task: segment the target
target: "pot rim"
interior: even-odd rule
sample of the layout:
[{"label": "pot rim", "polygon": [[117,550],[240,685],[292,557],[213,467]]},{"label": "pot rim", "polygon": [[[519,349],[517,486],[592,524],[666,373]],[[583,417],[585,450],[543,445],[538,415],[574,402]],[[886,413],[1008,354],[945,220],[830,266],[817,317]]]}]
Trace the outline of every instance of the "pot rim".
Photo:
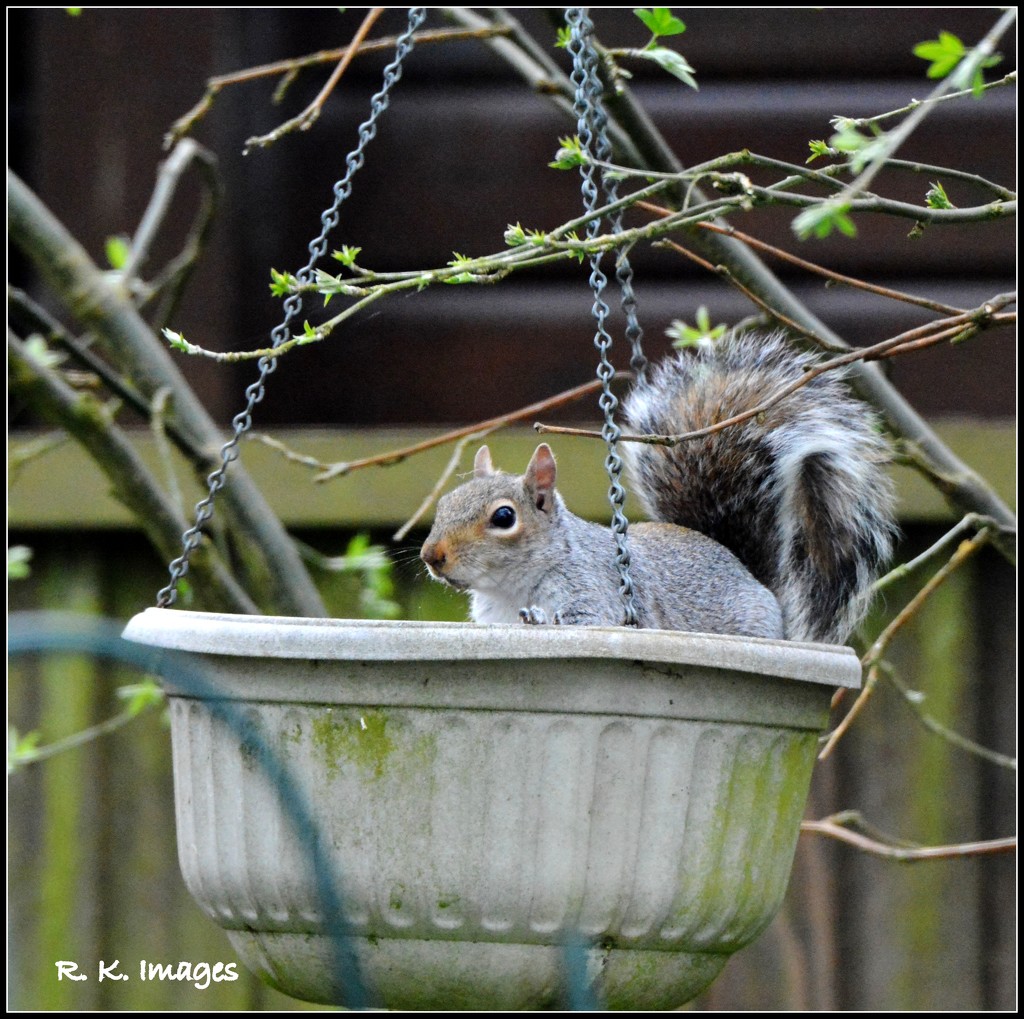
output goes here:
[{"label": "pot rim", "polygon": [[830,687],[860,688],[861,666],[855,651],[848,647],[743,637],[621,627],[547,626],[266,616],[149,608],[131,619],[122,635],[128,640],[149,646],[203,654],[244,657],[354,661],[413,661],[452,662],[479,659],[609,659],[703,666],[776,676]]}]

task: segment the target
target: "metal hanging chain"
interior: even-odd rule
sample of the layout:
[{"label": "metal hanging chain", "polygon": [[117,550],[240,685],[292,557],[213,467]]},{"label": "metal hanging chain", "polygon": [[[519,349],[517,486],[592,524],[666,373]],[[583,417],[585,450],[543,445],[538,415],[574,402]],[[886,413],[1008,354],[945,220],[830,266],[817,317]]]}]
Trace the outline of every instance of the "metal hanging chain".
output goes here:
[{"label": "metal hanging chain", "polygon": [[[630,560],[627,537],[628,521],[623,510],[625,495],[621,482],[622,463],[617,447],[621,432],[614,420],[619,401],[611,391],[610,382],[615,372],[609,357],[612,339],[605,325],[609,310],[602,297],[608,280],[600,267],[602,253],[596,251],[590,258],[591,270],[590,283],[594,296],[593,313],[596,324],[595,345],[599,353],[597,375],[603,386],[599,401],[605,420],[602,431],[608,450],[605,462],[610,484],[609,497],[612,508],[612,530],[616,546],[615,562],[619,573],[625,625],[637,626],[639,622],[630,570]],[[572,82],[575,87],[574,111],[578,122],[578,133],[583,152],[590,158],[606,159],[611,150],[607,137],[607,119],[601,100],[602,85],[597,70],[597,57],[590,40],[594,26],[583,8],[569,8],[565,16],[571,31],[568,48],[573,60]],[[588,214],[597,209],[598,194],[593,163],[589,159],[581,168],[583,203]],[[602,219],[594,218],[587,225],[588,240],[599,235]],[[635,299],[632,305],[635,320]]]},{"label": "metal hanging chain", "polygon": [[[310,259],[295,275],[301,284],[312,283],[316,263],[326,254],[328,236],[339,221],[339,208],[352,192],[352,179],[365,161],[364,151],[377,132],[377,121],[389,104],[391,90],[401,77],[403,64],[414,44],[413,34],[426,18],[426,8],[410,8],[407,28],[397,40],[395,57],[384,70],[382,88],[371,98],[371,116],[360,126],[358,144],[346,159],[347,172],[333,187],[334,201],[321,215],[322,231],[309,245]],[[195,506],[195,524],[182,535],[183,554],[169,564],[170,581],[157,595],[157,607],[169,607],[176,600],[178,583],[187,573],[191,555],[200,542],[203,528],[212,516],[215,496],[224,485],[228,464],[238,458],[240,438],[251,428],[253,408],[264,398],[266,378],[277,368],[277,358],[266,356],[258,360],[259,376],[245,391],[247,401],[244,409],[232,421],[232,437],[220,450],[221,465],[207,477],[208,495]],[[302,295],[293,292],[284,299],[284,320],[271,332],[272,350],[289,338],[289,324],[302,311]]]},{"label": "metal hanging chain", "polygon": [[[630,365],[639,381],[645,376],[648,363],[642,347],[643,332],[638,320],[636,296],[633,287],[633,272],[627,252],[624,248],[616,254],[616,276],[621,290],[621,304],[626,320],[625,336],[632,350]],[[611,160],[612,148],[607,132],[608,119],[601,96],[602,92],[597,54],[590,40],[594,26],[583,9],[578,9],[586,20],[585,42],[587,53],[588,73],[594,77],[590,84],[594,98],[587,111],[591,119],[594,149],[592,155],[600,161]],[[606,203],[612,205],[618,200],[619,178],[603,172],[599,174]],[[620,208],[612,212],[610,225],[612,233],[620,233],[623,228],[624,209]],[[579,108],[573,107],[579,119]]]},{"label": "metal hanging chain", "polygon": [[[643,332],[638,320],[636,296],[633,287],[633,272],[627,252],[624,248],[616,255],[616,276],[621,290],[621,304],[626,320],[625,335],[633,353],[629,362],[638,382],[646,377],[648,362],[642,347]],[[602,173],[601,178],[606,204],[614,204],[618,199],[618,179],[609,174]],[[599,150],[607,150],[609,154],[598,154],[598,159],[605,160],[610,157],[611,149],[606,130],[604,125],[599,132]],[[622,232],[624,209],[620,208],[612,214],[611,227],[613,234]],[[608,122],[607,118],[601,107],[602,126]]]}]

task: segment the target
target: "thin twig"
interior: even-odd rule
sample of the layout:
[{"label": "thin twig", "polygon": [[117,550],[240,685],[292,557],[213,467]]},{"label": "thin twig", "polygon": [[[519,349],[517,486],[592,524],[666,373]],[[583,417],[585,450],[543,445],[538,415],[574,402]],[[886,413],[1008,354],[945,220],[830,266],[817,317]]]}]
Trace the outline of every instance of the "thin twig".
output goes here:
[{"label": "thin twig", "polygon": [[[295,58],[291,58],[208,78],[206,84],[206,92],[193,108],[173,123],[165,137],[164,145],[167,149],[193,128],[196,122],[209,111],[215,98],[223,88],[264,78],[281,76],[290,84],[301,70],[327,63],[335,63],[344,58],[350,46],[325,50]],[[500,25],[478,29],[440,29],[417,32],[414,36],[417,46],[463,40],[484,39],[507,34],[508,30]],[[358,56],[374,52],[393,50],[398,40],[398,35],[366,41],[358,48]],[[274,99],[281,98],[279,92]]]},{"label": "thin twig", "polygon": [[979,514],[968,514],[929,548],[909,562],[900,564],[873,584],[871,588],[872,597],[886,588],[910,575],[914,571],[944,550],[955,540],[966,531],[976,531],[984,527],[996,527],[995,521]]},{"label": "thin twig", "polygon": [[946,740],[959,749],[1001,767],[1017,771],[1017,762],[1015,758],[990,749],[948,727],[932,715],[924,710],[922,693],[911,690],[907,684],[902,681],[893,669],[887,669],[886,676],[903,698],[908,707],[917,715],[921,723],[925,728]]},{"label": "thin twig", "polygon": [[990,531],[985,527],[972,538],[961,543],[950,558],[914,596],[900,612],[885,628],[862,659],[862,663],[868,668],[868,675],[863,688],[853,705],[829,736],[819,755],[819,760],[823,760],[830,756],[838,742],[861,712],[874,691],[880,674],[879,667],[883,654],[899,630],[914,617],[921,607],[947,578],[990,540]]},{"label": "thin twig", "polygon": [[171,447],[167,432],[167,409],[174,396],[169,387],[162,387],[155,392],[150,410],[149,419],[156,449],[164,468],[165,482],[170,502],[185,516],[186,506],[174,466]]},{"label": "thin twig", "polygon": [[[155,300],[159,301],[152,316],[153,329],[158,331],[174,316],[191,276],[203,253],[212,231],[222,196],[222,186],[215,158],[204,150],[200,149],[188,158],[194,162],[205,185],[200,203],[179,252],[168,261],[149,283],[148,292],[142,303],[142,308]],[[161,167],[161,176],[177,171],[176,165]],[[173,157],[178,151],[176,147]]]},{"label": "thin twig", "polygon": [[206,236],[216,211],[217,200],[220,195],[220,183],[216,171],[216,160],[213,154],[192,139],[181,141],[160,167],[152,195],[131,242],[128,258],[121,271],[127,281],[138,274],[148,259],[152,244],[162,228],[179,183],[187,169],[193,164],[197,165],[206,184],[203,202],[189,235],[195,236],[198,244]]},{"label": "thin twig", "polygon": [[[595,160],[594,165],[625,178],[634,177],[666,183],[690,183],[691,187],[704,178],[718,179],[724,182],[731,175],[725,172],[741,166],[784,171],[788,176],[767,186],[766,190],[772,193],[787,190],[799,182],[816,183],[834,192],[841,191],[845,185],[836,177],[851,169],[851,161],[834,163],[821,169],[812,169],[804,165],[790,163],[744,149],[718,157],[684,170],[673,172],[659,172]],[[1017,196],[1016,192],[971,172],[909,160],[890,158],[884,166],[888,169],[900,170],[961,181],[993,193],[998,200],[1015,201]],[[862,191],[862,197],[883,200],[878,195]],[[837,156],[842,155],[838,150],[829,150]]]},{"label": "thin twig", "polygon": [[[178,550],[181,535],[189,523],[176,507],[171,504],[129,439],[111,418],[105,407],[90,394],[77,394],[55,372],[30,357],[21,339],[8,331],[8,353],[11,390],[27,395],[36,410],[68,431],[90,454],[111,483],[115,497],[129,510],[163,558],[168,559]],[[211,546],[202,544],[192,566],[201,582],[207,604],[226,611],[253,613],[258,609]]]},{"label": "thin twig", "polygon": [[447,464],[431,490],[407,521],[392,535],[392,540],[396,542],[403,541],[409,532],[436,501],[439,497],[441,492],[457,468],[467,445],[484,437],[494,431],[498,426],[492,428],[476,431],[462,437],[457,443]]},{"label": "thin twig", "polygon": [[[1016,216],[1017,200],[1005,201],[998,199],[981,205],[959,208],[936,208],[872,195],[843,200],[842,207],[851,212],[863,212],[896,216],[913,220],[918,223],[937,226],[984,222]],[[780,191],[752,184],[750,196],[761,204],[769,204],[808,209],[828,205],[840,205],[836,199]]]},{"label": "thin twig", "polygon": [[[869,347],[861,348],[819,363],[806,371],[800,378],[778,390],[758,405],[734,416],[703,428],[676,435],[620,435],[620,441],[646,444],[672,446],[706,436],[741,423],[763,413],[819,375],[841,368],[858,361],[876,360],[891,356],[906,349],[917,349],[960,337],[966,329],[977,329],[999,309],[1015,301],[1015,294],[1001,294],[976,309],[913,329]],[[601,432],[536,424],[534,429],[543,433],[563,434],[592,438],[601,438]]]},{"label": "thin twig", "polygon": [[[822,276],[836,283],[840,283],[884,297],[923,307],[944,315],[954,315],[963,313],[964,309],[897,291],[842,274],[801,258],[740,231],[727,224],[708,222],[697,225],[702,229],[713,231],[735,238],[741,242],[808,271]],[[658,207],[640,203],[643,207],[655,211]]]},{"label": "thin twig", "polygon": [[8,442],[7,459],[7,481],[9,490],[26,464],[44,455],[66,443],[70,437],[64,430],[57,430],[37,437],[31,440],[16,443]]},{"label": "thin twig", "polygon": [[[366,466],[390,466],[418,453],[482,432],[488,432],[523,419],[531,417],[542,411],[563,405],[599,390],[602,384],[599,379],[587,383],[512,412],[445,433],[425,441],[375,456],[352,461],[321,465],[322,472],[314,480],[318,482],[324,482]],[[612,377],[612,381],[631,378],[631,373],[619,372]]]},{"label": "thin twig", "polygon": [[1017,842],[1015,837],[940,846],[904,846],[890,842],[880,841],[858,832],[850,830],[843,822],[849,819],[849,813],[816,821],[807,819],[801,823],[801,831],[827,836],[847,843],[871,854],[909,863],[927,860],[950,859],[971,856],[985,855],[1015,851]]},{"label": "thin twig", "polygon": [[823,337],[811,332],[795,320],[787,316],[776,308],[772,307],[755,292],[734,276],[726,265],[713,265],[676,241],[666,239],[652,245],[672,250],[683,255],[715,274],[721,276],[773,319],[797,335],[805,336],[820,348],[834,352],[846,349],[833,346]]},{"label": "thin twig", "polygon": [[285,122],[265,135],[251,137],[246,141],[243,151],[246,155],[254,147],[267,147],[284,135],[295,130],[308,131],[319,117],[324,104],[331,94],[375,23],[387,8],[375,7],[368,12],[349,46],[325,84],[314,100],[297,116]]},{"label": "thin twig", "polygon": [[1012,9],[1004,12],[998,21],[982,40],[968,51],[955,70],[936,85],[929,96],[896,127],[877,140],[880,149],[863,170],[841,193],[829,201],[837,207],[855,208],[858,204],[857,196],[863,193],[874,178],[884,167],[893,154],[910,136],[927,115],[932,112],[938,99],[957,87],[961,82],[967,83],[993,52],[995,44],[1016,18],[1016,10]]},{"label": "thin twig", "polygon": [[[785,171],[793,178],[821,184],[833,191],[842,189],[842,183],[833,179],[840,168],[831,166],[821,170],[790,163],[744,149],[726,154],[677,172],[659,172],[631,167],[594,159],[594,165],[611,173],[627,177],[637,177],[672,182],[697,184],[703,178],[714,180],[720,175],[727,177],[731,175],[721,173],[740,166],[753,166]],[[787,182],[778,182],[770,186],[777,188],[784,186]]]},{"label": "thin twig", "polygon": [[[894,450],[900,462],[907,464],[916,470],[941,493],[952,499],[952,495],[960,484],[960,477],[942,468],[932,460],[921,446],[904,438],[899,438],[894,441]],[[999,518],[989,517],[985,514],[978,514],[979,518],[992,520],[992,543],[1000,553],[1012,566],[1016,565],[1017,556],[1016,543],[1017,530],[1014,516]]]},{"label": "thin twig", "polygon": [[915,173],[949,179],[967,183],[992,192],[999,198],[1006,200],[1015,200],[1017,196],[1016,192],[986,179],[977,174],[966,171],[908,160],[898,159],[889,159],[886,165],[887,169],[905,170]]},{"label": "thin twig", "polygon": [[[884,120],[909,113],[926,103],[934,104],[969,97],[975,98],[975,92],[973,88],[969,88],[922,100],[912,99],[906,106],[885,113],[863,118],[854,118],[843,116],[834,117],[832,121],[834,126],[839,122],[855,127],[870,127],[879,123]],[[982,92],[1007,85],[1016,84],[1018,72],[1014,71],[1005,75],[1002,79],[982,84]]]},{"label": "thin twig", "polygon": [[110,718],[48,744],[20,752],[14,762],[9,764],[9,769],[34,764],[90,742],[102,736],[116,731],[141,715],[135,708],[128,708]]}]

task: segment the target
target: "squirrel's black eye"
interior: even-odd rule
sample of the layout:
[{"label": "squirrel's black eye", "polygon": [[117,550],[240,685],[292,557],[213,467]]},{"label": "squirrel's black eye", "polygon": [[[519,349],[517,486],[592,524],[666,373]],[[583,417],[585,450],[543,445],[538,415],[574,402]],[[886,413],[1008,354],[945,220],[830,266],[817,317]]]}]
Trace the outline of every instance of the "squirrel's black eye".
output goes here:
[{"label": "squirrel's black eye", "polygon": [[514,508],[507,505],[503,505],[494,510],[491,516],[490,521],[493,526],[502,529],[508,529],[514,526],[516,522],[516,514]]}]

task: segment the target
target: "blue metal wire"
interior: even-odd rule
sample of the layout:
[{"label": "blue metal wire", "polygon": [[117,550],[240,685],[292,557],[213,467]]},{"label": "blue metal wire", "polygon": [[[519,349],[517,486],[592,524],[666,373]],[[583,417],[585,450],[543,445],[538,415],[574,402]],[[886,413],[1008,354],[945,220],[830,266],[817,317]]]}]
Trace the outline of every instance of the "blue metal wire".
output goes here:
[{"label": "blue metal wire", "polygon": [[371,1004],[361,974],[359,960],[348,932],[340,874],[336,872],[307,800],[293,776],[240,708],[224,697],[196,665],[193,656],[125,641],[120,635],[122,624],[64,613],[26,612],[12,614],[9,620],[8,655],[13,656],[42,652],[78,653],[116,661],[162,677],[185,695],[202,701],[205,708],[250,748],[278,795],[284,812],[295,828],[300,845],[308,847],[326,935],[331,943],[333,969],[338,975],[345,1007],[362,1010]]},{"label": "blue metal wire", "polygon": [[[289,769],[241,707],[229,699],[203,671],[196,656],[128,641],[120,636],[124,624],[89,616],[46,611],[12,613],[8,626],[9,658],[42,653],[82,654],[123,664],[162,678],[182,696],[196,699],[245,746],[278,794],[284,815],[295,828],[299,844],[308,847],[325,933],[331,944],[333,970],[341,991],[341,1006],[357,1010],[375,1006],[376,994],[365,984],[356,947],[347,922],[342,877],[334,864],[308,800]],[[568,934],[563,949],[565,1007],[569,1010],[598,1010],[603,1008],[598,986],[587,977],[587,942],[577,933]]]}]

